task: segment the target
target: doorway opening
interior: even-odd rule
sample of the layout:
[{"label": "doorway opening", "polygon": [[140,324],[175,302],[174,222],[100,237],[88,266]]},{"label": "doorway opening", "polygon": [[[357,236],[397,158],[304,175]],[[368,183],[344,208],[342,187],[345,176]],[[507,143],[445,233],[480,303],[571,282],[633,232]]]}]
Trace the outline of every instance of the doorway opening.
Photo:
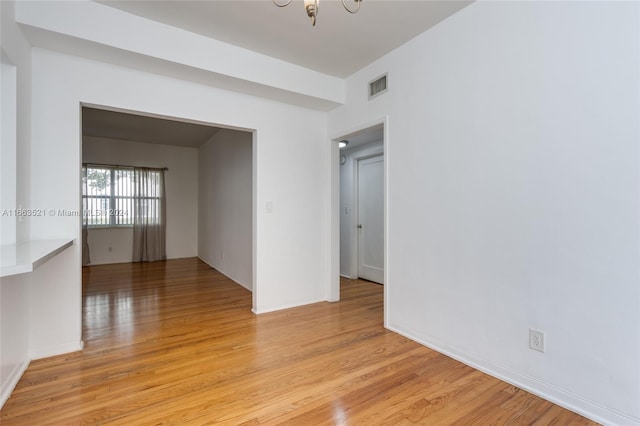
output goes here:
[{"label": "doorway opening", "polygon": [[[382,120],[333,139],[332,154],[332,224],[332,276],[329,300],[339,300],[340,279],[364,279],[382,284],[387,284],[386,263],[387,244],[386,231],[386,175],[385,153],[387,144],[385,134],[386,120]],[[388,289],[385,285],[385,296]]]},{"label": "doorway opening", "polygon": [[[127,268],[126,263],[132,262],[133,224],[126,220],[132,215],[128,199],[136,196],[124,182],[131,179],[127,171],[137,169],[164,170],[164,192],[166,196],[166,239],[166,259],[196,258],[225,275],[241,286],[252,292],[255,304],[255,211],[255,180],[254,176],[256,135],[252,130],[224,127],[219,125],[118,109],[81,105],[81,156],[85,169],[94,171],[91,181],[87,178],[87,186],[93,185],[92,191],[81,191],[79,196],[88,201],[87,206],[101,205],[100,209],[90,207],[80,219],[89,257],[89,265],[105,265],[108,269]],[[95,221],[97,212],[102,215],[108,212],[119,217]],[[101,308],[107,299],[94,297],[93,301]],[[132,289],[123,288],[120,299],[126,298]],[[83,220],[87,213],[93,221]]]}]

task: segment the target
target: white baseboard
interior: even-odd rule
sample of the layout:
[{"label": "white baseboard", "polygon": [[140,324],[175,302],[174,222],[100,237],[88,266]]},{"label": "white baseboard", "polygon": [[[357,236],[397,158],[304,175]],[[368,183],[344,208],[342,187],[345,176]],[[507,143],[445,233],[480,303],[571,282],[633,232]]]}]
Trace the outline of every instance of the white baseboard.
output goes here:
[{"label": "white baseboard", "polygon": [[385,324],[386,328],[425,346],[485,373],[529,392],[562,407],[579,414],[594,421],[605,425],[634,426],[640,426],[640,419],[625,414],[597,403],[572,392],[500,364],[478,358],[460,349],[451,347],[435,339],[425,336],[420,336],[420,333],[390,324]]},{"label": "white baseboard", "polygon": [[0,409],[2,408],[8,399],[15,388],[20,379],[28,367],[30,362],[31,361],[27,359],[22,362],[16,365],[7,379],[5,383],[0,383]]},{"label": "white baseboard", "polygon": [[31,352],[31,359],[34,360],[65,354],[82,350],[84,346],[83,340],[78,342],[68,343],[67,344],[51,346],[37,349]]},{"label": "white baseboard", "polygon": [[98,261],[92,260],[90,264],[86,265],[82,265],[85,266],[91,266],[110,265],[114,265],[126,263],[131,263],[133,262],[130,259],[126,260],[96,260]]},{"label": "white baseboard", "polygon": [[283,305],[273,307],[261,308],[257,309],[252,307],[252,312],[255,314],[261,314],[278,311],[286,309],[295,308],[307,305],[323,302],[327,302],[326,299],[321,299],[317,300],[307,301]]},{"label": "white baseboard", "polygon": [[[131,258],[124,259],[120,259],[104,260],[105,259],[95,261],[93,259],[89,265],[82,265],[85,266],[93,266],[118,264],[129,263],[134,263]],[[167,257],[165,260],[171,260],[188,259],[198,257],[197,255],[189,256],[185,256],[182,255],[178,256]],[[134,262],[139,263],[141,262]]]}]

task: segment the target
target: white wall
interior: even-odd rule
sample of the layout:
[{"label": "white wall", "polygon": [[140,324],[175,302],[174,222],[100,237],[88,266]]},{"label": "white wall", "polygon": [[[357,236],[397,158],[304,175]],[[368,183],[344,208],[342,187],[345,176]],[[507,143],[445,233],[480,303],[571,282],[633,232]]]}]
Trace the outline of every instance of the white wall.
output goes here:
[{"label": "white wall", "polygon": [[[329,134],[346,134],[348,130],[388,115],[388,136],[385,154],[388,168],[388,240],[387,327],[607,424],[640,424],[640,323],[638,174],[640,25],[638,2],[476,2],[348,79],[347,105],[330,112]],[[389,71],[389,93],[367,102],[365,86],[370,79]],[[528,329],[532,327],[546,332],[545,354],[528,349]]]},{"label": "white wall", "polygon": [[[0,153],[2,157],[0,172],[0,179],[2,191],[1,201],[3,209],[12,209],[18,206],[29,208],[30,190],[30,149],[31,67],[30,46],[14,21],[14,3],[10,1],[0,1],[0,43],[2,59],[2,109],[1,119],[2,135]],[[29,320],[31,275],[23,274],[0,279],[0,408],[3,405],[28,365],[30,359],[29,346]],[[31,221],[27,218],[18,223],[14,218],[3,219],[0,238],[2,245],[29,239]],[[7,102],[11,103],[12,109],[9,114],[4,110]],[[9,75],[5,75],[6,67],[11,68]],[[12,86],[7,93],[5,84]]]},{"label": "white wall", "polygon": [[[167,219],[166,242],[167,258],[171,259],[197,256],[198,222],[198,181],[197,177],[198,163],[198,152],[197,148],[164,145],[84,136],[82,151],[83,162],[146,167],[166,167],[170,170],[165,172],[165,189],[167,200]],[[98,228],[89,230],[89,241],[91,264],[130,262],[132,258],[132,228]]]},{"label": "white wall", "polygon": [[[253,145],[254,183],[259,182],[255,195],[257,206],[264,206],[268,200],[275,206],[272,215],[258,207],[254,218],[256,262],[254,270],[254,311],[261,312],[324,300],[326,291],[325,247],[326,241],[324,206],[327,176],[325,161],[317,161],[327,157],[326,117],[324,113],[135,70],[34,48],[33,53],[32,167],[34,171],[32,203],[48,208],[78,210],[80,201],[79,189],[81,160],[80,113],[81,103],[217,124],[243,129],[256,129],[257,135]],[[80,249],[73,246],[73,258],[66,260],[63,269],[51,277],[48,287],[38,295],[42,302],[52,298],[51,292],[69,291],[78,297],[58,302],[49,308],[47,317],[34,315],[32,327],[44,330],[56,330],[55,338],[57,346],[80,340],[81,320],[81,302]],[[32,221],[32,234],[37,237],[80,236],[79,218],[47,217]],[[45,339],[34,343],[43,352],[55,343]]]},{"label": "white wall", "polygon": [[[347,105],[330,113],[329,133],[339,135],[387,115],[388,201],[387,326],[608,424],[639,424],[640,295],[638,285],[638,30],[637,2],[477,2],[347,80]],[[18,168],[33,179],[16,197],[30,194],[33,206],[78,210],[79,191],[62,190],[80,182],[80,102],[223,124],[257,131],[254,143],[254,311],[261,312],[326,299],[328,230],[326,198],[329,162],[325,113],[120,67],[37,49],[33,51],[33,102],[18,107],[18,138],[33,133],[17,146]],[[59,258],[30,294],[30,345],[36,354],[77,346],[80,339],[80,251],[76,245]],[[80,236],[78,218],[44,218],[31,222],[32,237]],[[388,70],[389,92],[367,103],[366,82]],[[547,333],[547,352],[542,354],[527,349],[527,328],[538,327]],[[135,31],[124,31],[117,45],[124,50]],[[30,154],[31,161],[20,168],[20,149]],[[265,213],[267,200],[273,204],[273,213]],[[18,93],[23,73],[18,66]],[[29,18],[46,19],[36,11]],[[152,28],[145,35],[154,40]]]},{"label": "white wall", "polygon": [[16,234],[17,216],[11,212],[17,208],[16,197],[17,158],[16,153],[17,99],[17,67],[13,65],[3,50],[1,53],[0,90],[1,102],[0,112],[1,134],[0,155],[2,172],[0,176],[0,244],[14,244],[16,240]]},{"label": "white wall", "polygon": [[[129,62],[131,67],[197,81],[201,83],[221,86],[240,92],[326,111],[344,102],[344,80],[201,35],[128,13],[91,1],[76,1],[18,2],[16,9],[16,21],[25,25],[24,29],[41,47],[58,49],[91,58],[100,57],[104,60],[116,63]],[[114,49],[104,49],[107,45]]]},{"label": "white wall", "polygon": [[358,159],[377,154],[383,154],[383,141],[381,140],[355,147],[342,149],[340,154],[345,156],[346,160],[344,164],[340,166],[340,274],[346,277],[354,279],[358,277],[357,248],[357,219],[356,215],[357,209],[355,192],[356,171]]},{"label": "white wall", "polygon": [[205,262],[248,289],[252,288],[252,133],[246,132],[224,129],[215,134],[210,140],[199,149],[198,182],[199,197],[198,228],[199,232],[198,249],[198,256]]},{"label": "white wall", "polygon": [[[29,207],[31,178],[30,173],[31,103],[31,66],[30,45],[14,21],[15,2],[11,1],[2,1],[0,10],[1,20],[0,32],[2,62],[4,63],[2,80],[3,88],[2,99],[3,103],[2,124],[2,171],[0,175],[3,191],[2,198],[3,208]],[[3,223],[9,234],[2,236],[2,243],[8,243],[14,240],[23,241],[30,238],[30,219],[26,217],[19,222],[14,220],[12,224]],[[5,67],[11,67],[10,75],[4,75]],[[12,110],[4,111],[5,104],[11,104]],[[4,84],[15,85],[5,92]],[[11,120],[6,124],[4,120]],[[3,157],[8,154],[8,159]],[[6,189],[9,195],[5,194]]]},{"label": "white wall", "polygon": [[29,313],[28,309],[29,289],[29,275],[18,275],[2,278],[0,285],[0,407],[2,406],[19,380],[22,374],[27,367],[30,359],[28,342],[29,338]]},{"label": "white wall", "polygon": [[133,231],[131,227],[125,228],[92,228],[88,230],[88,239],[90,258],[90,265],[95,265],[121,263],[127,263],[132,261],[133,253]]}]

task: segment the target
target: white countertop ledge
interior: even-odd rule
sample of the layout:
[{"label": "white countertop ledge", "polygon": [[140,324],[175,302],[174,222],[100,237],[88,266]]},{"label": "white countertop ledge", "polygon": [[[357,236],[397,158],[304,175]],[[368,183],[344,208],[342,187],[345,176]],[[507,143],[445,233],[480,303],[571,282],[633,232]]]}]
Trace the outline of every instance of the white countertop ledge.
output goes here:
[{"label": "white countertop ledge", "polygon": [[36,240],[15,244],[1,245],[0,270],[0,277],[4,277],[9,276],[32,272],[40,266],[48,261],[69,247],[74,244],[74,239],[55,239],[50,240]]}]

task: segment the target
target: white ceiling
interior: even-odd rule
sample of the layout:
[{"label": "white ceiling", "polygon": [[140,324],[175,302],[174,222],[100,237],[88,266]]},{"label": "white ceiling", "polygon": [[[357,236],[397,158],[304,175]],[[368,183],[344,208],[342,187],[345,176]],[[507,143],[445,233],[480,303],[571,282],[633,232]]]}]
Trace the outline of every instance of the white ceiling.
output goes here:
[{"label": "white ceiling", "polygon": [[378,124],[366,129],[356,132],[352,134],[341,137],[340,140],[346,140],[349,144],[343,149],[350,149],[362,146],[369,143],[378,141],[383,140],[384,131],[384,127],[382,124]]},{"label": "white ceiling", "polygon": [[82,112],[82,136],[89,136],[140,142],[197,148],[210,139],[221,128],[198,124],[112,111],[83,107]]},{"label": "white ceiling", "polygon": [[[178,0],[94,0],[101,3],[142,17],[206,36],[327,74],[345,78],[443,20],[468,5],[472,1],[452,0],[363,0],[360,11],[356,14],[346,12],[339,0],[321,0],[316,27],[312,26],[306,14],[301,0],[294,0],[287,7],[279,8],[270,0],[210,0],[206,1]],[[218,128],[190,123],[89,108],[83,108],[83,135],[191,147],[197,147],[210,138]],[[349,136],[351,147],[382,139],[382,129],[377,127]]]},{"label": "white ceiling", "polygon": [[200,34],[330,75],[345,78],[448,17],[472,2],[459,0],[363,0],[360,11],[355,15],[345,11],[340,1],[321,0],[316,27],[312,27],[301,0],[294,0],[287,7],[279,8],[270,0],[196,1],[187,0],[135,1],[125,0],[105,0],[100,3],[146,18]]}]

